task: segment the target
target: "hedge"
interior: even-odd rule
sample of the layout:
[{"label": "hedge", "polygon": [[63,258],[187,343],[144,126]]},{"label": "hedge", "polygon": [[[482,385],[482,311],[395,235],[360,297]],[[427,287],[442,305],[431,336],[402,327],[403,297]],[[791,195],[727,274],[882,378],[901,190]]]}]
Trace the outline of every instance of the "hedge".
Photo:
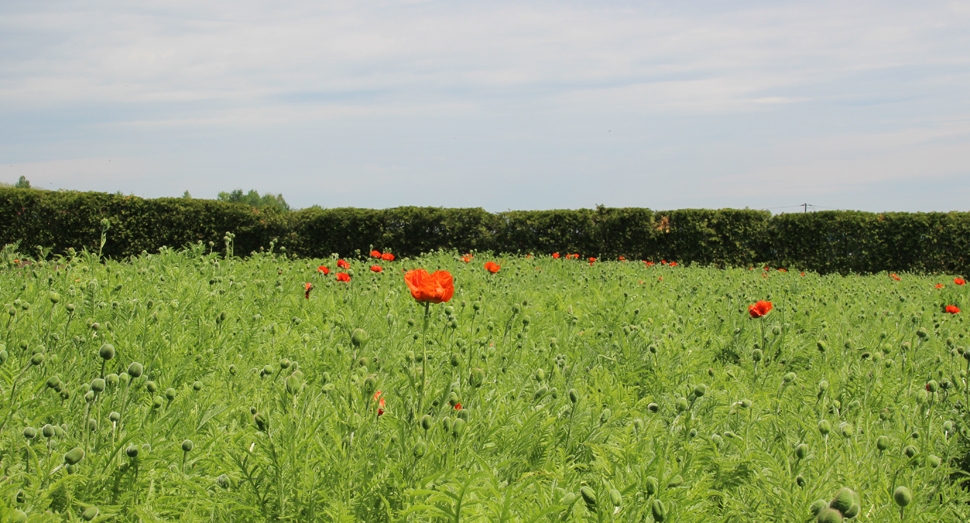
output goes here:
[{"label": "hedge", "polygon": [[441,249],[452,251],[534,254],[572,253],[604,259],[661,260],[716,266],[755,266],[760,264],[826,273],[906,271],[966,274],[970,263],[970,213],[871,213],[851,211],[832,211],[772,216],[768,211],[723,209],[717,210],[695,209],[661,211],[639,208],[609,208],[491,213],[478,209],[403,207],[380,210],[349,208],[324,209],[314,208],[291,212],[257,209],[246,205],[209,200],[173,198],[147,199],[101,193],[0,188],[0,244],[19,243],[21,252],[34,252],[39,245],[57,255],[72,249],[98,252],[104,218],[110,223],[103,255],[120,259],[165,247],[213,242],[213,248],[222,252],[225,233],[233,233],[234,254],[242,256],[269,246],[274,239],[292,255],[322,259],[334,253],[344,256],[363,256],[373,248],[406,257]]}]

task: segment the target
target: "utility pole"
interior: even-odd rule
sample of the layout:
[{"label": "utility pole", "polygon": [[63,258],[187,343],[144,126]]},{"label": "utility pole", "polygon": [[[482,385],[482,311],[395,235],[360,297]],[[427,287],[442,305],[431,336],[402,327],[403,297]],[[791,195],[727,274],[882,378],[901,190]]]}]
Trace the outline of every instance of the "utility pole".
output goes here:
[{"label": "utility pole", "polygon": [[801,205],[804,207],[804,212],[807,213],[807,209],[808,205],[809,204],[805,203]]}]

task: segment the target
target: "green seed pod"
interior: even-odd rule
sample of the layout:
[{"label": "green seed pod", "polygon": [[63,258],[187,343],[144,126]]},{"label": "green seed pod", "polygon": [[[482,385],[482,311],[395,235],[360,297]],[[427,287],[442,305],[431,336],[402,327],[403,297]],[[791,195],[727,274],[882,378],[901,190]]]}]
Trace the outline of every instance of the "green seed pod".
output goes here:
[{"label": "green seed pod", "polygon": [[55,436],[56,432],[53,426],[49,424],[46,424],[42,427],[41,432],[43,436],[49,439]]},{"label": "green seed pod", "polygon": [[579,398],[579,394],[577,390],[575,389],[570,389],[568,392],[568,396],[571,403],[575,404],[578,402]]},{"label": "green seed pod", "polygon": [[91,506],[82,512],[81,518],[85,521],[90,521],[94,519],[99,513],[99,509],[95,506]]},{"label": "green seed pod", "polygon": [[888,449],[890,445],[889,437],[882,435],[877,440],[876,446],[879,451],[884,451]]},{"label": "green seed pod", "polygon": [[459,419],[465,420],[467,422],[469,418],[470,414],[470,410],[468,409],[463,408],[458,411],[456,415]]},{"label": "green seed pod", "polygon": [[155,381],[148,381],[146,384],[146,388],[147,392],[152,393],[152,394],[158,391],[158,387]]},{"label": "green seed pod", "polygon": [[541,368],[540,368],[535,371],[534,376],[535,380],[539,382],[543,381],[545,377],[545,371]]},{"label": "green seed pod", "polygon": [[707,390],[707,386],[704,384],[698,384],[694,389],[694,395],[699,398],[704,396],[705,395]]},{"label": "green seed pod", "polygon": [[805,479],[802,475],[798,475],[795,479],[797,486],[802,487],[806,484],[806,480]]},{"label": "green seed pod", "polygon": [[675,402],[675,407],[678,412],[682,412],[687,410],[689,406],[688,401],[685,397],[679,397]]},{"label": "green seed pod", "polygon": [[54,375],[47,380],[46,386],[51,389],[58,389],[61,385],[61,381],[58,375]]},{"label": "green seed pod", "polygon": [[935,380],[929,380],[925,386],[925,390],[931,393],[937,392],[939,388],[939,383]]},{"label": "green seed pod", "polygon": [[128,457],[133,459],[137,458],[139,453],[139,449],[137,445],[130,445],[130,446],[126,448],[125,452]]},{"label": "green seed pod", "polygon": [[645,479],[644,490],[648,496],[653,496],[659,489],[659,483],[656,477],[649,476]]},{"label": "green seed pod", "polygon": [[915,457],[918,452],[915,446],[911,445],[909,445],[904,448],[904,453],[908,458],[912,458]]},{"label": "green seed pod", "polygon": [[808,445],[803,443],[797,446],[794,453],[797,459],[801,460],[805,458],[808,454],[809,449]]},{"label": "green seed pod", "polygon": [[837,510],[832,508],[824,508],[819,511],[817,518],[817,523],[840,523],[843,521],[843,517],[841,513]]},{"label": "green seed pod", "polygon": [[193,384],[193,390],[197,392],[202,390],[204,384],[200,381],[195,381]]},{"label": "green seed pod", "polygon": [[376,391],[377,382],[376,377],[372,376],[368,376],[364,381],[364,392],[369,395]]},{"label": "green seed pod", "polygon": [[669,480],[667,486],[669,488],[675,488],[681,486],[684,482],[684,478],[678,474]]},{"label": "green seed pod", "polygon": [[153,401],[152,408],[157,410],[158,409],[162,408],[164,405],[164,401],[163,397],[159,396],[156,396]]},{"label": "green seed pod", "polygon": [[453,427],[453,421],[450,417],[446,417],[442,419],[442,427],[446,433],[450,433]]},{"label": "green seed pod", "polygon": [[113,359],[115,356],[115,348],[111,345],[106,343],[100,348],[99,352],[99,356],[105,361]]},{"label": "green seed pod", "polygon": [[415,445],[412,452],[415,458],[421,458],[426,454],[427,450],[427,444],[423,441],[418,441]]},{"label": "green seed pod", "polygon": [[112,411],[109,415],[109,421],[116,423],[121,420],[120,419],[120,413]]},{"label": "green seed pod", "polygon": [[945,433],[949,433],[953,431],[953,422],[948,420],[949,421],[944,422],[943,427],[943,429]]},{"label": "green seed pod", "polygon": [[589,486],[584,486],[580,489],[580,493],[587,507],[591,512],[595,512],[596,510],[597,501],[595,493]]},{"label": "green seed pod", "polygon": [[427,414],[425,414],[421,419],[421,425],[422,427],[425,431],[430,430],[431,426],[432,426],[433,420],[431,416]]},{"label": "green seed pod", "polygon": [[611,502],[614,507],[620,507],[622,503],[622,496],[620,492],[616,489],[611,489],[609,493]]},{"label": "green seed pod", "polygon": [[842,514],[846,513],[856,501],[856,495],[854,491],[846,487],[842,487],[836,494],[829,504],[830,508],[837,510]]},{"label": "green seed pod", "polygon": [[83,449],[79,447],[75,447],[64,455],[64,460],[66,464],[71,465],[75,465],[81,461],[84,457],[85,453]]},{"label": "green seed pod", "polygon": [[175,389],[170,387],[171,388],[167,388],[165,392],[165,396],[168,401],[173,401],[176,397],[177,393]]},{"label": "green seed pod", "polygon": [[658,499],[653,499],[651,506],[651,510],[654,520],[658,523],[662,523],[665,519],[667,514],[667,510],[663,502]]},{"label": "green seed pod", "polygon": [[266,364],[262,370],[261,375],[262,376],[267,376],[271,375],[275,372],[275,368],[270,364]]},{"label": "green seed pod", "polygon": [[23,436],[27,439],[32,439],[36,438],[37,434],[37,430],[33,427],[26,427],[23,431]]},{"label": "green seed pod", "polygon": [[132,362],[129,366],[127,370],[127,374],[133,378],[138,378],[142,376],[143,372],[143,365],[137,362]]},{"label": "green seed pod", "polygon": [[854,428],[852,424],[847,422],[842,422],[839,427],[841,435],[846,438],[851,438],[854,434]]},{"label": "green seed pod", "polygon": [[900,486],[895,489],[893,496],[894,501],[901,507],[904,507],[911,503],[912,499],[912,493],[908,488],[904,486]]},{"label": "green seed pod", "polygon": [[605,408],[602,412],[600,418],[600,423],[603,424],[607,423],[610,419],[612,414],[611,410],[609,408]]},{"label": "green seed pod", "polygon": [[369,340],[369,336],[367,332],[362,329],[358,328],[352,332],[351,341],[354,346],[359,348],[365,346]]},{"label": "green seed pod", "polygon": [[32,356],[30,360],[31,365],[37,366],[41,365],[44,361],[46,356],[42,353],[37,353]]},{"label": "green seed pod", "polygon": [[101,378],[95,378],[91,384],[91,390],[96,393],[100,393],[104,391],[106,387],[106,381]]},{"label": "green seed pod", "polygon": [[760,362],[763,358],[763,351],[760,349],[754,349],[752,352],[751,357],[752,361],[756,362]]},{"label": "green seed pod", "polygon": [[927,462],[932,468],[936,468],[940,466],[942,463],[941,458],[935,455],[931,455],[927,457]]},{"label": "green seed pod", "polygon": [[471,374],[469,378],[470,383],[473,387],[478,388],[482,386],[484,382],[485,376],[484,370],[477,367],[472,369]]},{"label": "green seed pod", "polygon": [[821,380],[823,381],[820,381],[818,386],[820,394],[826,392],[829,387],[829,382],[825,380]]},{"label": "green seed pod", "polygon": [[181,445],[181,449],[186,453],[191,452],[194,448],[194,444],[191,440],[187,439],[183,441]]},{"label": "green seed pod", "polygon": [[783,376],[783,383],[787,385],[788,384],[795,380],[797,376],[794,372],[789,372]]},{"label": "green seed pod", "polygon": [[540,399],[545,396],[548,392],[548,390],[546,386],[541,386],[535,391],[533,401],[539,400]]},{"label": "green seed pod", "polygon": [[751,407],[753,403],[752,402],[752,401],[748,399],[744,399],[740,401],[741,407],[742,407],[746,409]]},{"label": "green seed pod", "polygon": [[95,397],[95,392],[90,390],[84,394],[84,398],[86,402],[90,402],[94,401]]},{"label": "green seed pod", "polygon": [[[298,375],[294,374],[289,376],[285,380],[285,387],[287,392],[291,394],[296,394],[300,390],[302,383]],[[365,385],[366,387],[366,380]]]},{"label": "green seed pod", "polygon": [[567,492],[562,498],[560,503],[561,505],[570,506],[577,500],[576,494],[572,492]]},{"label": "green seed pod", "polygon": [[112,386],[117,386],[120,380],[119,375],[117,374],[111,373],[113,374],[108,374],[105,378],[107,385]]}]

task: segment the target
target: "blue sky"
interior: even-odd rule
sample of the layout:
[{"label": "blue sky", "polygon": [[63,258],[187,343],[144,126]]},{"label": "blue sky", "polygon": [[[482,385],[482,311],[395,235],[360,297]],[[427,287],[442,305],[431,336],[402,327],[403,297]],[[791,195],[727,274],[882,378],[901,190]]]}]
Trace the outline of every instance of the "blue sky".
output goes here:
[{"label": "blue sky", "polygon": [[723,2],[474,2],[466,1],[334,2],[4,0],[0,8],[0,182],[11,183],[25,175],[36,188],[112,191],[146,197],[179,196],[186,190],[203,199],[234,189],[281,193],[292,206],[384,208],[405,205],[484,208],[490,211],[592,207],[598,204],[661,209],[746,207],[796,213],[803,202],[825,209],[881,211],[970,211],[970,1],[918,2]]}]

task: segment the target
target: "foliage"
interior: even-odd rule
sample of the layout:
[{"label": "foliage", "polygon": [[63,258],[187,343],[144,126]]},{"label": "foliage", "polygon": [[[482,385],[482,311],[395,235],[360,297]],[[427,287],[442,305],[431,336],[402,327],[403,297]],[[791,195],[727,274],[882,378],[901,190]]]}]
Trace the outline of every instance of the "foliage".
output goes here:
[{"label": "foliage", "polygon": [[219,201],[234,203],[239,203],[257,208],[273,208],[279,211],[287,212],[291,210],[281,194],[277,194],[267,193],[261,196],[257,191],[252,190],[244,194],[241,189],[237,189],[230,192],[219,192],[217,199]]}]

